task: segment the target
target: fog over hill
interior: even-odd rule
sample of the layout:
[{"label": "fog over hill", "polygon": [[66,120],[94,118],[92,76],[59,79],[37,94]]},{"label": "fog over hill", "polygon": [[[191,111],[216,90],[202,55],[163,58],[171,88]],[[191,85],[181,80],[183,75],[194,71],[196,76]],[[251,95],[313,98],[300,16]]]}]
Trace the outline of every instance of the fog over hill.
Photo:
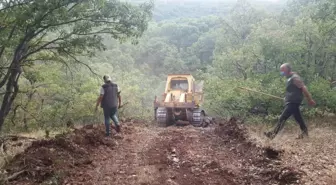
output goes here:
[{"label": "fog over hill", "polygon": [[[240,0],[154,0],[155,8],[153,14],[153,19],[156,21],[160,21],[169,19],[184,18],[198,18],[204,16],[213,15],[224,16],[228,14],[232,8]],[[274,11],[279,12],[283,7],[286,4],[287,0],[244,0],[248,3],[258,8],[262,8],[266,9],[270,11]],[[129,0],[132,2],[149,2],[149,0]]]}]

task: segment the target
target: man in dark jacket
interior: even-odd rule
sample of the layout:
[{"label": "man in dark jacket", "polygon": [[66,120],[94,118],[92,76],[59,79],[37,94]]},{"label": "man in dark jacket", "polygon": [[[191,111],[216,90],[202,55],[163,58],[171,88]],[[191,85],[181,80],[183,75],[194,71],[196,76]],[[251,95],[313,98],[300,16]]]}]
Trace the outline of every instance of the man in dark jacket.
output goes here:
[{"label": "man in dark jacket", "polygon": [[315,103],[307,89],[304,83],[301,79],[299,75],[292,71],[290,64],[286,63],[280,66],[280,75],[287,77],[286,90],[286,94],[284,99],[285,103],[285,107],[279,119],[278,123],[274,129],[270,132],[263,133],[269,138],[273,139],[279,132],[283,128],[286,121],[292,114],[296,121],[300,126],[301,131],[302,131],[298,138],[303,138],[303,136],[308,136],[308,130],[305,123],[303,119],[299,108],[303,100],[304,96],[307,98],[309,105],[315,105]]},{"label": "man in dark jacket", "polygon": [[120,130],[120,126],[119,121],[117,115],[117,111],[119,107],[120,109],[121,103],[121,97],[119,93],[118,92],[118,85],[114,83],[111,82],[111,79],[109,75],[105,75],[103,78],[105,83],[101,88],[100,91],[100,95],[97,101],[96,106],[96,110],[97,110],[100,103],[101,103],[101,107],[103,108],[105,122],[106,132],[106,136],[110,136],[110,118],[112,119],[115,125],[116,130],[119,134]]}]

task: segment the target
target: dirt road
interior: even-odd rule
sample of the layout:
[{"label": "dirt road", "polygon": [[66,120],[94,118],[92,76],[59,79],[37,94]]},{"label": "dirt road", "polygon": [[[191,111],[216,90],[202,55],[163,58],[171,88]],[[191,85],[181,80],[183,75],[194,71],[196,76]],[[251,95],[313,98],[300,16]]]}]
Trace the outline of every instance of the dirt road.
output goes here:
[{"label": "dirt road", "polygon": [[229,121],[221,121],[218,125],[207,128],[196,128],[191,126],[162,128],[139,122],[129,122],[123,124],[123,133],[122,138],[105,138],[103,125],[92,125],[76,130],[72,134],[61,136],[54,140],[36,142],[22,154],[15,157],[12,163],[7,168],[8,174],[22,173],[11,179],[8,184],[53,184],[97,184],[101,185],[108,184],[129,185],[134,184],[149,185],[212,185],[273,184],[301,184],[301,174],[300,170],[285,166],[280,157],[281,152],[268,148],[257,147],[246,135],[246,130],[233,119]]}]

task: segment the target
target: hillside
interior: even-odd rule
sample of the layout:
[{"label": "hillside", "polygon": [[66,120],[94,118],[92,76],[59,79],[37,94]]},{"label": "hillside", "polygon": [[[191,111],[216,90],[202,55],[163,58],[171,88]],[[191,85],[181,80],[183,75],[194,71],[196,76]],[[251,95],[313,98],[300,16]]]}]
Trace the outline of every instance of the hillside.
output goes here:
[{"label": "hillside", "polygon": [[[153,4],[145,0],[113,1],[103,0],[81,1],[45,0],[27,1],[0,1],[0,153],[1,179],[10,184],[37,184],[41,183],[68,184],[109,184],[113,181],[122,184],[220,184],[306,184],[333,184],[335,180],[335,162],[334,131],[336,108],[336,31],[335,12],[336,4],[335,0],[290,0],[286,1],[246,0],[229,1],[219,0],[157,1]],[[200,106],[209,116],[217,118],[218,123],[206,128],[174,125],[160,129],[154,119],[154,97],[162,98],[167,75],[171,73],[191,73],[197,82],[203,81],[204,103]],[[293,120],[288,120],[283,131],[273,140],[266,139],[263,133],[278,122],[279,115],[283,112],[287,78],[280,75],[280,66],[284,63],[289,63],[293,72],[298,74],[316,104],[312,106],[312,100],[305,98],[299,108],[308,127],[310,138],[295,141],[295,131],[300,129]],[[110,75],[113,82],[117,84],[121,95],[121,106],[117,115],[124,129],[119,136],[104,137],[104,121],[103,110],[96,106],[105,75]]]}]

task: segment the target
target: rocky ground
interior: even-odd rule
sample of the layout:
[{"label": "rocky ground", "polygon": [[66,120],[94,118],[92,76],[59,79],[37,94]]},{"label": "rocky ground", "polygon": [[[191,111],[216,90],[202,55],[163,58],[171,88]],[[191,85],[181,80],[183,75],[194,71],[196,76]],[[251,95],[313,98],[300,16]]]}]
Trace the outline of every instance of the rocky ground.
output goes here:
[{"label": "rocky ground", "polygon": [[[265,142],[260,142],[260,138],[250,137],[245,126],[232,119],[219,121],[214,125],[207,128],[198,128],[190,126],[172,126],[164,128],[141,122],[130,121],[123,124],[123,133],[121,137],[104,138],[104,125],[87,125],[82,128],[76,129],[70,134],[57,136],[56,139],[36,141],[22,153],[16,156],[6,167],[6,184],[76,184],[101,185],[108,184],[129,185],[133,184],[146,185],[210,185],[214,184],[233,185],[310,184],[333,184],[333,171],[335,164],[334,144],[327,148],[323,148],[321,141],[317,140],[313,142],[306,141],[302,143],[291,138],[286,140],[280,139],[272,142],[283,142],[282,145],[265,144]],[[321,147],[314,154],[306,151],[317,147]]]}]

